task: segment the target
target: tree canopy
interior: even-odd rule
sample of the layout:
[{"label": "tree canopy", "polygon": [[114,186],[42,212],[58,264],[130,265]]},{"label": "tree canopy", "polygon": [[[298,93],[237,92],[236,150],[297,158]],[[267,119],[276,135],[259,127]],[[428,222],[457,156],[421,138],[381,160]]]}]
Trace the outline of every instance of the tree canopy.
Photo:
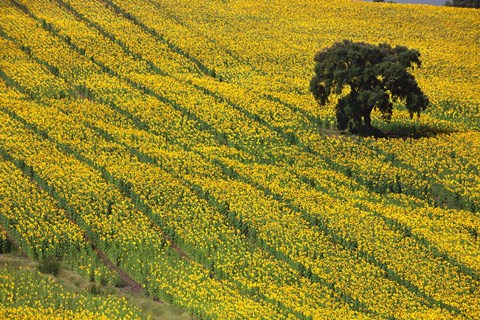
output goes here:
[{"label": "tree canopy", "polygon": [[371,115],[372,110],[378,109],[386,120],[390,120],[392,115],[393,103],[404,103],[411,116],[415,114],[419,115],[427,107],[429,100],[419,87],[414,76],[409,72],[415,67],[421,67],[420,53],[416,50],[401,46],[392,47],[387,44],[373,45],[361,42],[355,42],[344,40],[320,51],[315,56],[315,74],[310,83],[310,90],[318,103],[323,106],[333,97],[339,97],[336,107],[337,127],[341,130],[348,129],[353,132],[363,131],[372,132]]},{"label": "tree canopy", "polygon": [[461,7],[468,8],[480,8],[480,1],[478,0],[454,0],[452,1],[446,1],[445,4],[447,6]]}]

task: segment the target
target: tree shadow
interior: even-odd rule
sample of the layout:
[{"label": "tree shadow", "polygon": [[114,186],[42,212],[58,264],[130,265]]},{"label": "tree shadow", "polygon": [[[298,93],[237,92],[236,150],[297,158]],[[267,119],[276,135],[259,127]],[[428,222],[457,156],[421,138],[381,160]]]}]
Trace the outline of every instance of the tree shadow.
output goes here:
[{"label": "tree shadow", "polygon": [[391,123],[379,129],[380,128],[374,128],[368,132],[359,132],[359,135],[365,136],[369,136],[377,138],[392,139],[412,139],[429,138],[441,135],[451,134],[457,132],[458,130],[446,127],[440,127],[432,125],[427,124],[409,123]]}]

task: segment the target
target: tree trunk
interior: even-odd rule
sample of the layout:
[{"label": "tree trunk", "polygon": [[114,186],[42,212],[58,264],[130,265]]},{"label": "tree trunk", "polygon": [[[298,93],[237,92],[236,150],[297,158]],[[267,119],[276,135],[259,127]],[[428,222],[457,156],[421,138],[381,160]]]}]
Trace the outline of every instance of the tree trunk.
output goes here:
[{"label": "tree trunk", "polygon": [[371,130],[372,128],[371,122],[371,118],[370,113],[365,113],[364,116],[364,125],[367,130]]}]

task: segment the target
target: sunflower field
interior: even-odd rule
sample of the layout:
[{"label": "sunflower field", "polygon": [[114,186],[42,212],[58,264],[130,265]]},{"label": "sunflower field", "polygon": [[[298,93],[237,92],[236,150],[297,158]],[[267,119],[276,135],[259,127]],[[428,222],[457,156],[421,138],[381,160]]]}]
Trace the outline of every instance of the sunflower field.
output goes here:
[{"label": "sunflower field", "polygon": [[[0,0],[0,253],[8,251],[12,241],[23,253],[39,261],[53,258],[92,282],[121,286],[123,272],[139,284],[146,296],[181,307],[197,319],[475,319],[480,313],[480,11],[475,9],[339,0]],[[423,66],[413,73],[431,102],[424,114],[411,120],[405,106],[398,105],[389,124],[373,113],[373,125],[391,134],[390,138],[359,137],[336,132],[335,103],[319,108],[309,91],[316,52],[344,39],[405,46],[419,50]],[[64,292],[50,279],[24,270],[14,271],[0,266],[0,317],[13,318],[143,318],[142,312],[120,299],[75,295],[66,292],[52,301],[49,291]]]}]

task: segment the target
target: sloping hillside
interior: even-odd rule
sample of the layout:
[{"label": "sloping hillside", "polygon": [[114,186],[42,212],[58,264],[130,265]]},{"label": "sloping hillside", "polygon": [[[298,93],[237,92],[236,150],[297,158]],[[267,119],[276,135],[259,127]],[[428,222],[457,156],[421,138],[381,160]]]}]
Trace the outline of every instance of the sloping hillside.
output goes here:
[{"label": "sloping hillside", "polygon": [[[479,54],[480,10],[441,7],[324,0],[228,0],[224,1],[162,0],[0,0],[0,224],[28,255],[40,260],[53,256],[89,280],[121,286],[124,271],[153,298],[178,305],[198,318],[239,319],[323,318],[470,319],[480,314],[480,156],[480,63]],[[360,138],[336,133],[333,106],[319,108],[308,91],[315,52],[342,39],[407,46],[420,50],[423,67],[415,71],[419,84],[433,103],[421,117],[411,120],[402,106],[397,106],[391,123],[386,124],[376,115],[373,124],[391,135],[390,139]]]}]

